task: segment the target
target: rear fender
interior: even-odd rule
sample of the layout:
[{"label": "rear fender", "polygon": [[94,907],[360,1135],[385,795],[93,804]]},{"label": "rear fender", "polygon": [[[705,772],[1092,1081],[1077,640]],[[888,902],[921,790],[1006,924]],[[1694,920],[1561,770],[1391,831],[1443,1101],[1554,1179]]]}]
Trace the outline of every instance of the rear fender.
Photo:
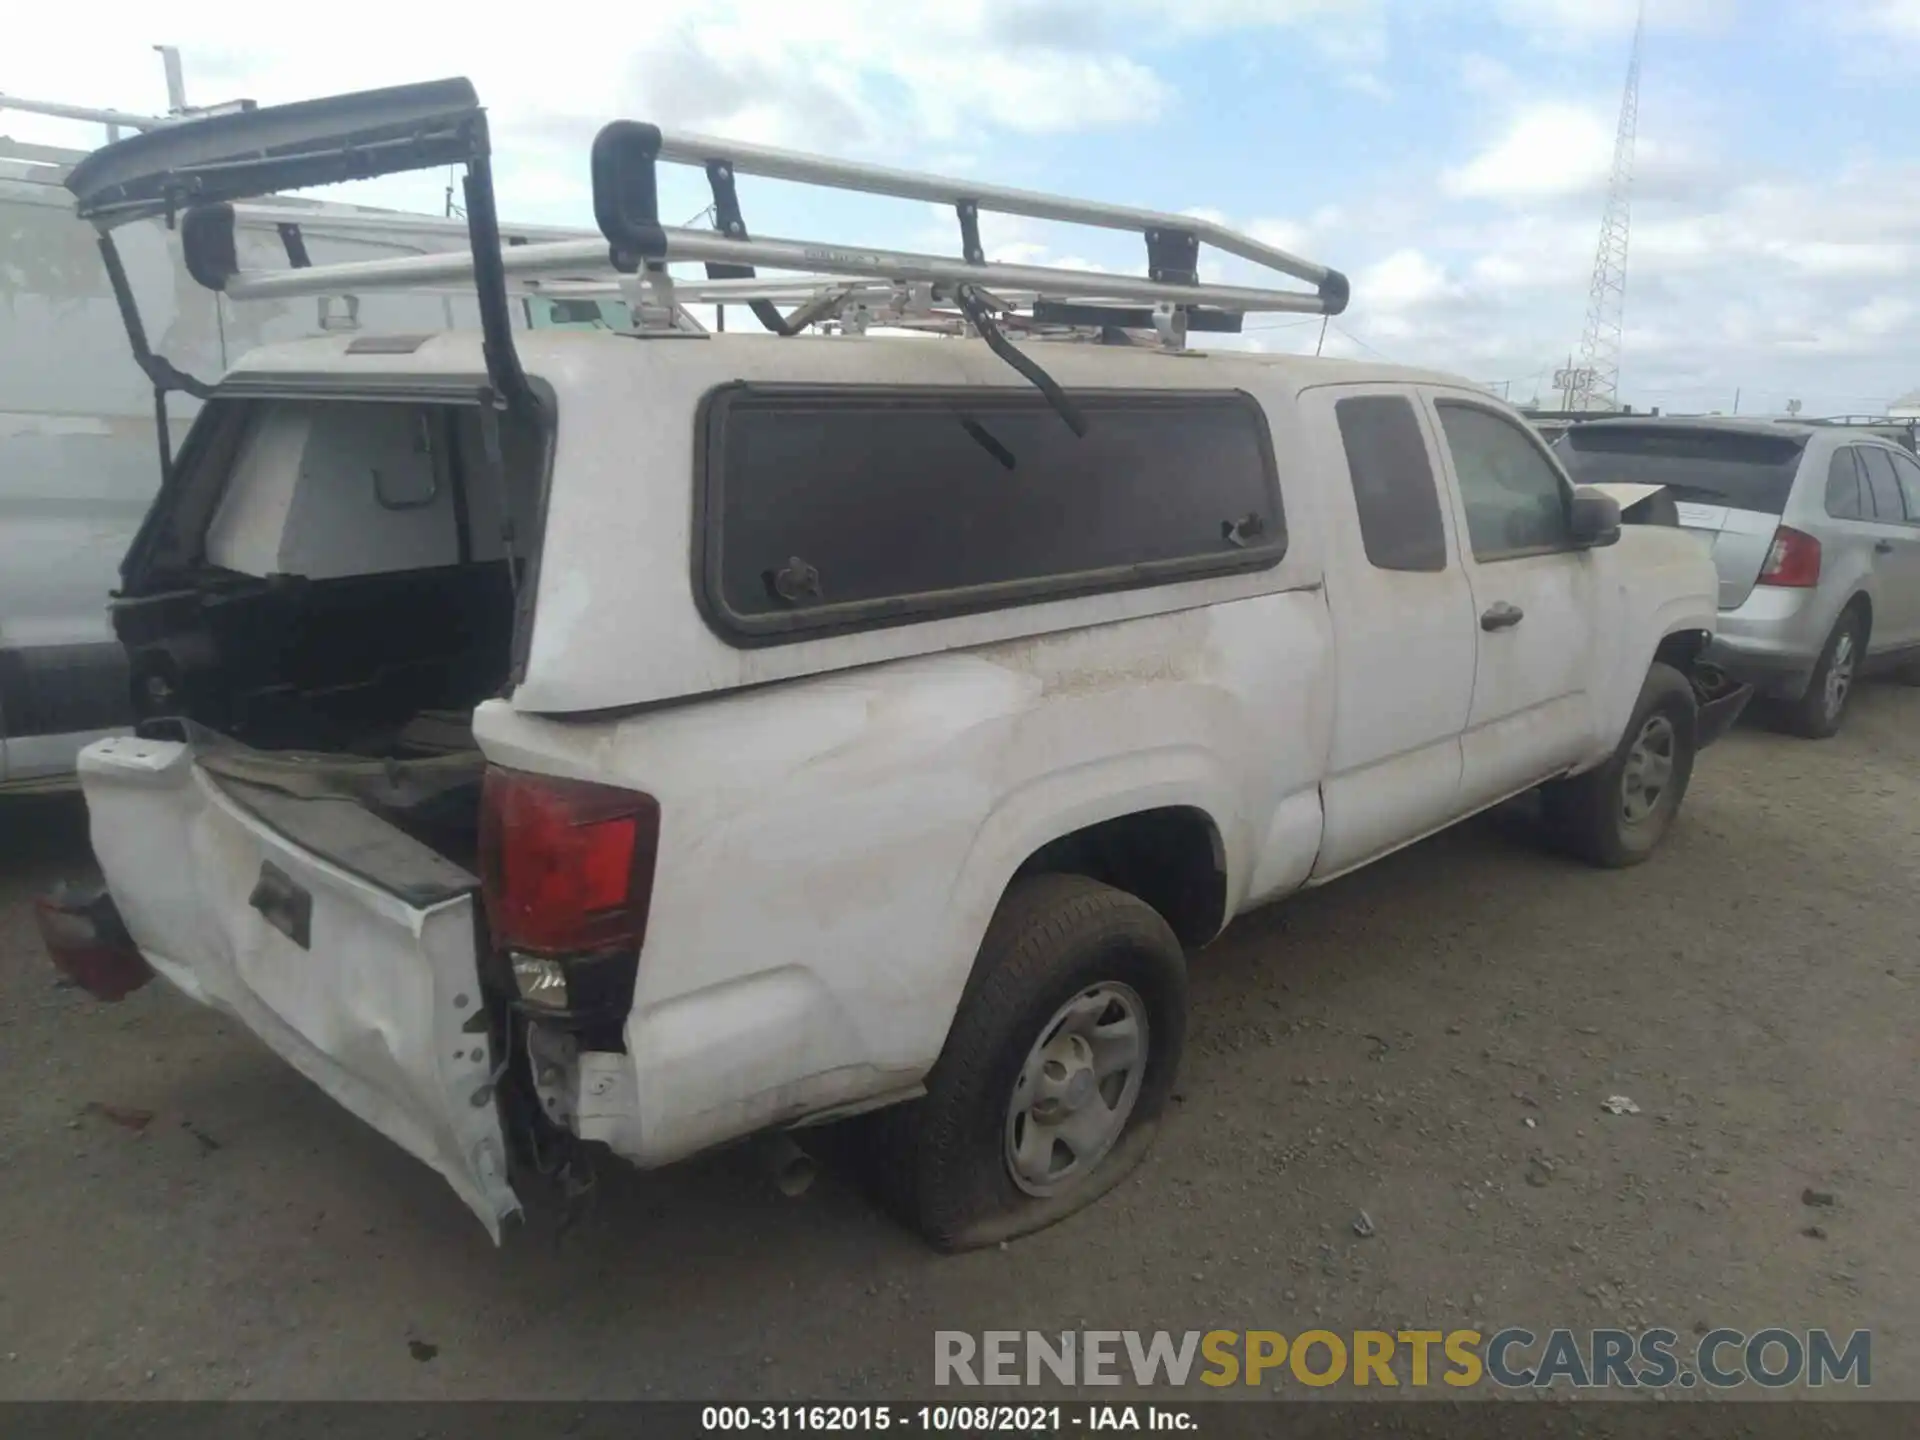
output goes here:
[{"label": "rear fender", "polygon": [[1145,811],[1176,807],[1197,810],[1212,820],[1226,870],[1226,915],[1232,915],[1247,887],[1256,837],[1229,819],[1243,813],[1234,788],[1215,757],[1200,748],[1183,746],[1128,754],[1043,776],[1003,797],[977,834],[953,891],[949,914],[939,933],[959,939],[959,946],[937,973],[938,993],[930,997],[930,1005],[951,1020],[971,979],[981,940],[1006,890],[1027,859],[1055,840],[1095,825]]}]

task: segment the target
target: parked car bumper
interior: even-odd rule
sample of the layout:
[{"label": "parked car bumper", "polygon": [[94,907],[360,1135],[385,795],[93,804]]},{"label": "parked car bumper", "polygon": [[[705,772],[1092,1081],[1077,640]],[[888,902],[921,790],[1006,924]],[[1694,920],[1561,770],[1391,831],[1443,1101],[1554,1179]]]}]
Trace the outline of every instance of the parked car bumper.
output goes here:
[{"label": "parked car bumper", "polygon": [[1818,590],[1757,585],[1739,607],[1721,611],[1706,659],[1735,678],[1750,683],[1760,696],[1794,700],[1804,693],[1832,624]]},{"label": "parked car bumper", "polygon": [[1817,657],[1773,652],[1716,638],[1707,651],[1706,658],[1729,674],[1738,677],[1751,686],[1755,693],[1773,699],[1796,699],[1805,693]]}]

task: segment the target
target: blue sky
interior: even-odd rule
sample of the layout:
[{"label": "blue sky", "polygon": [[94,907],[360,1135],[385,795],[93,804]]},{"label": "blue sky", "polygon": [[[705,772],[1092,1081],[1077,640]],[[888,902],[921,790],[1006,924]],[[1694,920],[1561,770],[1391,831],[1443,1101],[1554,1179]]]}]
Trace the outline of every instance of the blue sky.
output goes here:
[{"label": "blue sky", "polygon": [[[264,103],[448,73],[470,74],[494,112],[503,212],[520,220],[588,224],[585,145],[598,123],[615,115],[1171,210],[1200,209],[1352,274],[1355,296],[1326,349],[1438,366],[1530,397],[1579,339],[1632,26],[1635,0],[871,0],[659,0],[648,7],[571,5],[552,29],[533,18],[452,33],[430,13],[344,0],[319,12],[209,3],[163,18],[148,7],[89,4],[82,35],[55,13],[10,28],[0,89],[78,103],[157,109],[161,83],[146,41],[181,44],[195,101],[250,95]],[[1920,385],[1920,0],[1648,0],[1622,394],[1629,403],[1691,409],[1775,409],[1798,397],[1811,414],[1874,409]],[[747,220],[758,232],[950,249],[952,222],[929,207],[883,201],[827,201],[768,182],[742,181]],[[985,232],[998,255],[1040,263],[1141,264],[1127,239],[1008,221]],[[440,176],[361,187],[353,199],[436,207]],[[1318,329],[1268,321],[1246,343],[1310,350]],[[706,200],[691,174],[667,197],[692,217]],[[21,138],[74,140],[12,115],[0,127]]]}]

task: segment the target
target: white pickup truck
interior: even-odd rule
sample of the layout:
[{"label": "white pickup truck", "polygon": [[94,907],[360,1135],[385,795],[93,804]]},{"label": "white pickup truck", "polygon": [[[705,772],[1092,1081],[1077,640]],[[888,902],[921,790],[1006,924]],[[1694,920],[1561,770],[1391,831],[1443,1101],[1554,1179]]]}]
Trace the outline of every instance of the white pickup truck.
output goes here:
[{"label": "white pickup truck", "polygon": [[[1716,614],[1712,559],[1683,531],[1621,525],[1613,499],[1578,490],[1515,412],[1459,379],[1393,367],[1147,344],[1011,342],[964,284],[952,293],[980,338],[694,334],[678,312],[653,331],[520,336],[509,367],[474,334],[315,340],[255,351],[219,381],[129,557],[116,613],[144,717],[138,737],[96,742],[79,762],[106,894],[50,897],[42,921],[57,960],[109,998],[155,972],[239,1019],[336,1099],[440,1172],[497,1238],[526,1177],[570,1163],[587,1141],[649,1168],[740,1138],[870,1112],[888,1196],[937,1246],[976,1245],[1040,1227],[1097,1197],[1143,1154],[1181,1057],[1188,963],[1234,916],[1343,873],[1535,786],[1564,845],[1604,866],[1643,860],[1672,823],[1697,756],[1746,699],[1698,664]],[[1133,299],[1140,279],[1078,276],[1072,284]],[[665,287],[639,265],[637,316]],[[212,266],[214,283],[272,284]],[[744,172],[767,152],[723,151]]]}]

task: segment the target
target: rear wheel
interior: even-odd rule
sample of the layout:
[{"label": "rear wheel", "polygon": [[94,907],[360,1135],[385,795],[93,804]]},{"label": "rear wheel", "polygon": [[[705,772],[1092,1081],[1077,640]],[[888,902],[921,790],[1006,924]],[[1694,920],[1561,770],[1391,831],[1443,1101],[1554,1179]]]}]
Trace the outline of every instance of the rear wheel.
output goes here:
[{"label": "rear wheel", "polygon": [[1865,647],[1867,629],[1864,616],[1857,606],[1850,606],[1841,616],[1829,636],[1802,697],[1782,707],[1779,713],[1781,726],[1792,733],[1811,739],[1829,738],[1838,732],[1854,689]]},{"label": "rear wheel", "polygon": [[893,1205],[939,1249],[962,1250],[1032,1232],[1070,1215],[1105,1193],[1143,1158],[1177,1069],[1186,1022],[1186,970],[1182,947],[1160,915],[1137,898],[1084,877],[1044,874],[1015,882],[995,914],[944,1050],[928,1079],[926,1097],[879,1116],[884,1186]]},{"label": "rear wheel", "polygon": [[1580,776],[1545,787],[1544,794],[1550,831],[1564,848],[1595,865],[1616,869],[1642,862],[1656,849],[1678,812],[1690,780],[1696,752],[1697,701],[1690,684],[1678,670],[1661,662],[1652,665],[1618,749],[1606,763]]}]

